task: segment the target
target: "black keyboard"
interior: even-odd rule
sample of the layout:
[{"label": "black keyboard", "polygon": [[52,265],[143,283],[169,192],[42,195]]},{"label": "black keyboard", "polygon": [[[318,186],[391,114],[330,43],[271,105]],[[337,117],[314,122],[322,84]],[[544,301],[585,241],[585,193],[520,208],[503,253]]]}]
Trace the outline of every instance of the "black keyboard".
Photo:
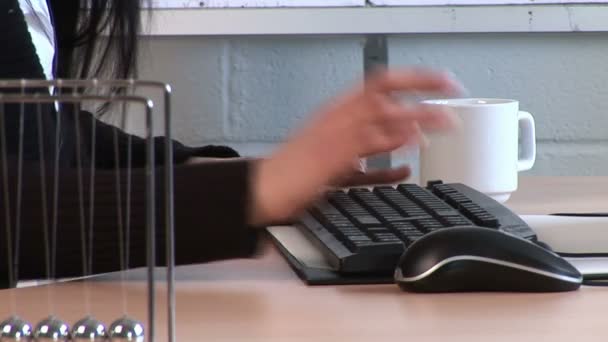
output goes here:
[{"label": "black keyboard", "polygon": [[364,188],[352,188],[347,191],[335,191],[328,194],[325,200],[318,202],[305,213],[297,225],[321,251],[331,266],[338,272],[349,273],[392,274],[400,257],[409,246],[428,233],[448,227],[469,227],[474,226],[495,229],[527,239],[535,241],[536,235],[525,222],[503,205],[484,194],[462,184],[447,184],[438,181],[430,182],[426,188],[413,184],[401,184],[397,186],[378,186],[372,189]]}]

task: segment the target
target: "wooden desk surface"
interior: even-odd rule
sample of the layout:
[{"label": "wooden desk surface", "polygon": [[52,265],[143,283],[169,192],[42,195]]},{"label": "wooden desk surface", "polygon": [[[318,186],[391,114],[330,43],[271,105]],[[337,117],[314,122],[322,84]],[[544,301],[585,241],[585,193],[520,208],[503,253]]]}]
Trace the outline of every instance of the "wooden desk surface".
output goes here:
[{"label": "wooden desk surface", "polygon": [[[604,341],[608,338],[605,325],[608,320],[608,288],[583,287],[579,292],[543,294],[480,293],[423,295],[402,292],[394,285],[308,287],[301,283],[273,247],[266,244],[261,257],[250,260],[238,260],[179,268],[177,274],[177,336],[179,341],[446,341]],[[86,313],[85,300],[88,288],[93,313],[107,323],[122,313],[121,287],[113,280],[88,283],[72,283],[0,292],[0,317],[9,316],[11,298],[17,299],[19,315],[33,321],[49,313],[48,292],[54,299],[55,313],[72,323]],[[547,213],[553,211],[571,211],[608,210],[608,177],[596,178],[523,178],[520,184],[520,189],[507,204],[520,213]],[[145,318],[145,288],[141,272],[133,272],[123,289],[127,295],[129,312],[136,317]],[[159,291],[159,323],[165,318],[163,288],[161,284]],[[165,341],[165,328],[162,323],[157,327],[159,341]]]}]

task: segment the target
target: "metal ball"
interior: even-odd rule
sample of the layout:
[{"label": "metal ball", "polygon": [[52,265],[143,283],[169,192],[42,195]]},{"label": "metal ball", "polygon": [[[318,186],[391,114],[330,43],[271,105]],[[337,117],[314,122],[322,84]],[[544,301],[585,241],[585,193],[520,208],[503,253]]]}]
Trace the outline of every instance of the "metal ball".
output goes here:
[{"label": "metal ball", "polygon": [[34,331],[34,341],[39,342],[66,342],[70,340],[69,326],[61,320],[53,316],[49,316],[49,317],[39,322],[36,327]]},{"label": "metal ball", "polygon": [[0,342],[8,342],[27,341],[31,341],[32,332],[32,328],[30,324],[17,316],[13,316],[0,323]]},{"label": "metal ball", "polygon": [[118,319],[111,324],[108,333],[110,342],[144,342],[144,331],[143,324],[131,318],[125,316],[119,319]]},{"label": "metal ball", "polygon": [[87,316],[74,324],[72,328],[71,334],[72,338],[72,342],[103,342],[107,341],[107,337],[105,326],[101,322],[90,316]]}]

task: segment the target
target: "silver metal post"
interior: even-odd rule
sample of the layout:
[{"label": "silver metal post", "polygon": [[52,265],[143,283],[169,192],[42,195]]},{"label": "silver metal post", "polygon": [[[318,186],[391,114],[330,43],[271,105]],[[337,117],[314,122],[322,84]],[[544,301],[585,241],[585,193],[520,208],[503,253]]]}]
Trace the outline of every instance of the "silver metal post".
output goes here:
[{"label": "silver metal post", "polygon": [[[388,48],[387,39],[386,35],[370,35],[366,37],[364,48],[364,73],[367,75],[379,67],[387,67],[389,63]],[[371,168],[391,168],[391,157],[390,152],[367,158],[367,166]]]},{"label": "silver metal post", "polygon": [[175,278],[174,274],[175,262],[175,254],[174,250],[175,246],[174,221],[174,190],[173,159],[171,113],[171,88],[168,84],[165,88],[165,166],[165,188],[166,234],[166,255],[167,283],[168,289],[167,298],[168,310],[167,314],[168,324],[168,342],[175,342]]},{"label": "silver metal post", "polygon": [[147,241],[148,299],[148,342],[154,342],[155,338],[155,284],[154,273],[156,261],[155,254],[155,172],[155,164],[153,138],[153,103],[149,99],[146,106],[146,114],[147,164],[146,169],[148,186],[147,184]]}]

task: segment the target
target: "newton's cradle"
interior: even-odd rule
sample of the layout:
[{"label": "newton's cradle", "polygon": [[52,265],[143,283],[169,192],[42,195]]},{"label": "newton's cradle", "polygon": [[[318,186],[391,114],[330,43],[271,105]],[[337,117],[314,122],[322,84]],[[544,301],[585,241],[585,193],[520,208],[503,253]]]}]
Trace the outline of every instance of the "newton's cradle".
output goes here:
[{"label": "newton's cradle", "polygon": [[[0,81],[0,194],[3,204],[0,208],[6,217],[5,230],[6,246],[0,246],[0,251],[5,248],[7,253],[1,252],[6,259],[9,285],[15,287],[19,281],[19,272],[20,220],[14,218],[23,215],[24,205],[21,201],[24,179],[22,172],[25,116],[34,115],[41,133],[42,129],[41,119],[43,105],[57,110],[56,133],[61,131],[61,111],[64,105],[72,106],[77,116],[85,106],[109,105],[112,110],[119,108],[124,127],[128,107],[129,114],[135,106],[142,109],[145,118],[146,190],[145,213],[147,280],[147,326],[125,313],[106,325],[95,318],[94,313],[90,312],[81,319],[71,324],[54,315],[51,308],[48,316],[34,324],[26,318],[19,317],[17,310],[19,303],[15,298],[11,304],[13,314],[0,323],[0,342],[25,341],[93,341],[155,341],[155,300],[154,263],[156,259],[155,242],[155,191],[163,191],[165,197],[164,206],[167,277],[167,341],[175,341],[174,249],[173,208],[173,165],[165,162],[162,166],[164,175],[161,189],[155,189],[155,165],[153,139],[154,121],[154,103],[147,97],[135,95],[141,89],[162,91],[164,104],[160,111],[164,122],[165,161],[173,160],[171,140],[171,89],[169,85],[152,81],[120,80],[93,80],[16,80]],[[41,199],[44,212],[48,212],[54,219],[44,223],[45,272],[49,280],[55,279],[55,260],[57,232],[56,203],[61,191],[58,185],[57,158],[54,164],[40,163],[40,180],[43,185]],[[116,167],[116,187],[125,186],[126,198],[121,198],[121,191],[117,191],[118,240],[121,271],[125,271],[129,266],[130,234],[131,154],[131,145],[129,139],[127,161],[125,168]],[[86,205],[84,199],[83,179],[89,179],[89,185],[94,184],[95,176],[94,160],[89,168],[82,166],[81,151],[78,151],[77,184],[80,196],[79,209],[81,220],[80,224],[82,260],[82,275],[92,276],[93,240],[93,220],[84,220],[86,211],[92,219],[95,206],[92,200]],[[16,106],[19,123],[18,143],[16,156],[8,152],[6,134],[6,109],[8,105]],[[8,176],[7,167],[8,159],[17,160],[18,170],[16,177]],[[54,144],[56,156],[61,147],[60,134],[56,134]],[[95,139],[91,138],[91,151],[94,159]],[[54,176],[47,180],[47,171],[54,169]],[[40,160],[44,160],[44,148],[40,147]],[[88,189],[92,199],[95,189]],[[76,141],[77,150],[81,142]]]}]

